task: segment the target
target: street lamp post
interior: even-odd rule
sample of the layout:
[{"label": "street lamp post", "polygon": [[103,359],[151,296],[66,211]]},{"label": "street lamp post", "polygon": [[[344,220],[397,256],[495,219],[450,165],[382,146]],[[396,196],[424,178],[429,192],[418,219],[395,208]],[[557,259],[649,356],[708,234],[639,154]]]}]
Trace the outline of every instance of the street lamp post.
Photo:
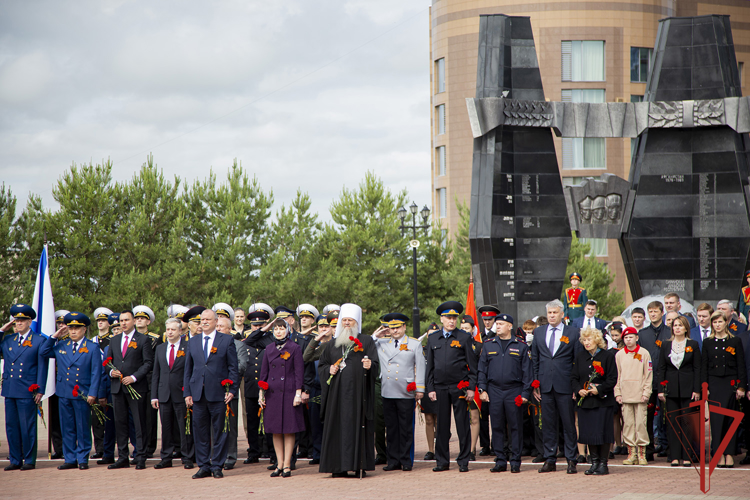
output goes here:
[{"label": "street lamp post", "polygon": [[400,228],[403,237],[410,228],[413,234],[413,238],[410,242],[413,252],[413,287],[414,303],[412,320],[413,324],[413,334],[414,338],[418,338],[420,334],[418,298],[417,273],[417,249],[419,245],[417,238],[417,229],[424,229],[426,233],[430,226],[428,219],[431,211],[425,206],[420,212],[423,221],[423,225],[417,225],[416,218],[418,210],[418,206],[413,202],[409,208],[412,215],[412,224],[406,225],[405,220],[407,213],[406,208],[402,207],[397,211],[402,222]]}]

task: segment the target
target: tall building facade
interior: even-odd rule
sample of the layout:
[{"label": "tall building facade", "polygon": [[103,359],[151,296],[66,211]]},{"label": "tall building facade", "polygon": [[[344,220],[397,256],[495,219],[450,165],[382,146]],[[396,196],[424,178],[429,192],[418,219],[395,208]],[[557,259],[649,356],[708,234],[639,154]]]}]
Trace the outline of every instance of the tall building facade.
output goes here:
[{"label": "tall building facade", "polygon": [[[530,17],[545,94],[550,101],[593,102],[616,102],[639,101],[644,96],[659,20],[664,18],[716,14],[729,15],[731,24],[743,95],[747,95],[743,63],[750,60],[750,2],[743,0],[690,0],[576,1],[546,0],[523,2],[507,0],[433,0],[430,12],[431,99],[433,215],[448,233],[455,232],[459,222],[457,203],[468,202],[471,190],[473,142],[465,100],[475,96],[476,85],[479,20],[480,14],[502,14]],[[564,185],[578,184],[586,177],[598,177],[606,171],[628,180],[631,163],[631,139],[565,139],[555,138],[555,147]],[[615,288],[630,298],[624,266],[616,240],[590,240],[592,254],[607,264],[615,275]]]}]

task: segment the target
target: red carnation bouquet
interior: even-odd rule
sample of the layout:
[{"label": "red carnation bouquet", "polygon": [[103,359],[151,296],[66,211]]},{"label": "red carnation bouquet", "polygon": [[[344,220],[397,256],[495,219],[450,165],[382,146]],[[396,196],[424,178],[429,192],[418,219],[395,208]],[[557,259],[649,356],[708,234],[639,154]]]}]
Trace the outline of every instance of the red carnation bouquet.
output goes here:
[{"label": "red carnation bouquet", "polygon": [[458,389],[463,391],[464,392],[464,396],[459,397],[466,400],[467,407],[467,411],[470,411],[470,401],[467,397],[468,389],[470,387],[470,383],[467,381],[463,380],[456,385]]},{"label": "red carnation bouquet", "polygon": [[[358,339],[350,335],[349,340],[353,342],[344,350],[343,356],[336,361],[333,365],[339,367],[342,371],[346,366],[346,359],[351,351],[358,352],[363,352],[363,346],[362,342]],[[327,385],[331,385],[330,384],[334,376],[332,373],[327,381]]]},{"label": "red carnation bouquet", "polygon": [[411,382],[407,384],[407,389],[406,387],[407,392],[412,392],[416,391],[416,384],[415,382]]},{"label": "red carnation bouquet", "polygon": [[[264,413],[265,403],[259,406],[258,414],[260,421],[258,431],[260,433],[264,433]],[[266,382],[261,380],[262,381],[258,381],[258,385],[260,389],[264,391],[268,391],[270,385]]]},{"label": "red carnation bouquet", "polygon": [[[140,395],[132,386],[123,384],[126,389],[129,393],[132,399],[140,399],[141,397]],[[112,360],[113,358],[110,356],[105,359],[102,364],[104,368],[108,368],[110,370],[117,370],[117,368],[113,365]],[[119,377],[121,381],[123,377],[120,375]]]},{"label": "red carnation bouquet", "polygon": [[[103,425],[105,421],[109,419],[104,412],[101,407],[98,403],[90,404],[99,422]],[[77,384],[73,386],[72,395],[75,397],[81,397],[88,405],[88,396],[79,389],[81,388]]]},{"label": "red carnation bouquet", "polygon": [[[223,431],[225,433],[230,431],[230,415],[234,417],[234,414],[230,407],[229,403],[226,404],[225,421]],[[233,385],[233,381],[229,379],[225,379],[221,381],[221,383],[225,390],[225,393],[228,394],[232,385]]]},{"label": "red carnation bouquet", "polygon": [[[37,406],[37,412],[39,416],[42,420],[45,428],[46,430],[46,423],[44,419],[43,407],[41,403],[41,401]],[[40,387],[38,384],[33,384],[29,387],[28,391],[32,393],[33,397],[37,397],[36,396]]]},{"label": "red carnation bouquet", "polygon": [[523,397],[520,395],[518,395],[514,400],[515,405],[519,407],[521,407],[523,404]]},{"label": "red carnation bouquet", "polygon": [[[540,401],[538,405],[535,401],[529,405],[528,410],[530,416],[531,408],[534,407],[536,413],[537,411],[539,416],[538,423],[539,429],[542,429],[541,403]],[[540,382],[538,379],[534,379],[531,384],[532,389],[540,389]],[[531,398],[530,402],[534,400]]]},{"label": "red carnation bouquet", "polygon": [[[604,377],[604,371],[602,367],[600,362],[594,361],[593,364],[593,370],[589,377],[589,379],[584,385],[584,389],[588,390],[591,386],[594,379],[598,377]],[[585,397],[586,396],[581,396],[578,401],[578,406],[582,406],[581,405]]]}]

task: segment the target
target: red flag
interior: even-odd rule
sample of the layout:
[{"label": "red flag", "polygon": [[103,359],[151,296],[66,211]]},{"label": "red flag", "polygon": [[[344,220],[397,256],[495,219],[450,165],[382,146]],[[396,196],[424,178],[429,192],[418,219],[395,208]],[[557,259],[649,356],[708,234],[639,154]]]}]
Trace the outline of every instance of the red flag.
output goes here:
[{"label": "red flag", "polygon": [[[474,297],[474,289],[473,278],[470,282],[467,295],[465,314],[472,317],[476,326],[474,331],[476,332],[473,336],[476,342],[482,343],[481,334],[478,328],[478,320]],[[477,407],[481,409],[481,402],[479,392],[475,390],[474,399]]]}]

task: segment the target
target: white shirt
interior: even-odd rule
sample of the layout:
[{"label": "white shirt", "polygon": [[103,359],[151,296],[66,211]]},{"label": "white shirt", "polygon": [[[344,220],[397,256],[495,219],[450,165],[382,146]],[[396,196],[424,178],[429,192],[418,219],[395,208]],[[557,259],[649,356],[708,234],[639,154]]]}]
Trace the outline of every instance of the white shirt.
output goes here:
[{"label": "white shirt", "polygon": [[25,342],[30,334],[30,330],[23,334],[19,334],[19,343],[22,344]]},{"label": "white shirt", "polygon": [[705,340],[710,334],[710,328],[705,328],[701,326],[699,326],[699,327],[701,334],[701,340]]},{"label": "white shirt", "polygon": [[552,334],[553,328],[557,328],[554,334],[555,336],[554,352],[550,354],[554,355],[560,347],[563,328],[563,324],[561,322],[557,327],[553,327],[550,323],[548,326],[545,339],[546,339],[546,345],[549,346],[550,341],[550,337]]},{"label": "white shirt", "polygon": [[595,328],[595,319],[594,317],[588,318],[590,317],[585,317],[584,326],[584,328],[590,327],[591,328]]},{"label": "white shirt", "polygon": [[[127,333],[123,333],[122,336],[121,344],[120,348],[120,352],[122,352],[124,346],[125,346],[130,343],[133,339],[136,330],[134,328],[133,330]],[[137,381],[136,377],[134,375],[130,375],[134,382]],[[110,371],[110,377],[112,372],[113,371]],[[126,343],[126,337],[127,339],[127,344]]]},{"label": "white shirt", "polygon": [[177,357],[177,353],[179,350],[180,339],[178,337],[178,340],[174,343],[168,340],[167,342],[166,357],[167,363],[169,363],[170,353],[172,349],[171,345],[172,346],[176,346],[174,347],[174,351],[175,361]]},{"label": "white shirt", "polygon": [[207,348],[208,356],[206,357],[206,361],[210,355],[210,352],[216,335],[216,331],[215,330],[208,334],[202,334],[201,339],[201,349],[204,350],[205,340],[205,338],[209,338]]},{"label": "white shirt", "polygon": [[686,339],[681,342],[673,341],[672,343],[671,350],[669,356],[674,366],[679,369],[684,359],[686,343]]}]

